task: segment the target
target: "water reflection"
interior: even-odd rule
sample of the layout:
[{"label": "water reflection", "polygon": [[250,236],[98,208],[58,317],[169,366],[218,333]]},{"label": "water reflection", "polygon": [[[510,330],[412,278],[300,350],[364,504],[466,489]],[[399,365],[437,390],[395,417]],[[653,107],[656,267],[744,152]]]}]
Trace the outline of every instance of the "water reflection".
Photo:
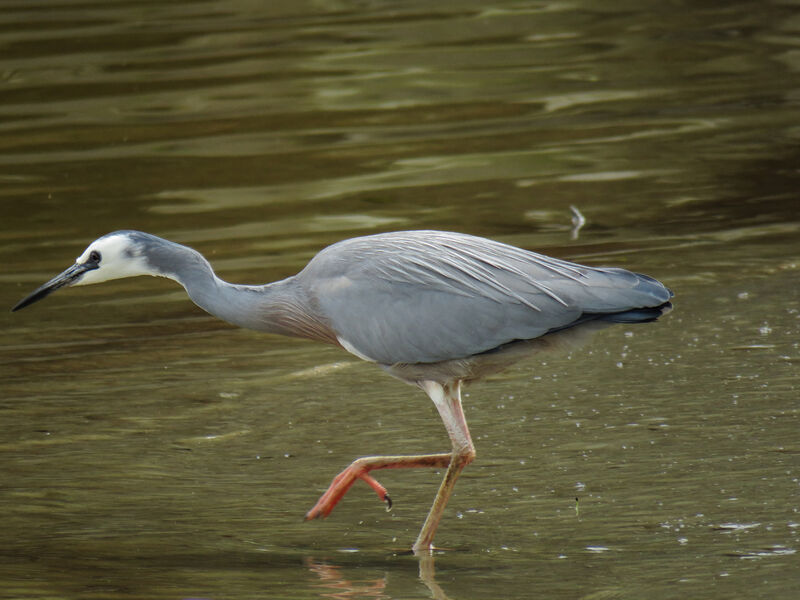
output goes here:
[{"label": "water reflection", "polygon": [[435,558],[433,554],[424,554],[419,557],[420,570],[419,568],[419,575],[420,581],[427,587],[430,592],[431,596],[434,600],[449,600],[449,598],[445,593],[441,586],[436,582],[435,571]]},{"label": "water reflection", "polygon": [[345,577],[341,571],[341,567],[325,562],[319,562],[312,559],[306,559],[306,565],[310,571],[318,577],[320,581],[316,586],[325,590],[319,595],[324,598],[348,599],[367,598],[390,599],[391,597],[385,594],[386,582],[386,577],[365,581],[354,581]]},{"label": "water reflection", "polygon": [[[305,564],[321,581],[317,586],[325,590],[320,597],[327,598],[348,599],[375,598],[389,600],[395,596],[387,595],[388,576],[384,576],[373,580],[362,580],[354,581],[343,574],[341,566],[334,565],[327,561],[321,562],[307,557]],[[425,586],[429,593],[429,597],[435,600],[451,600],[436,580],[435,567],[435,555],[431,553],[422,553],[413,557],[419,564],[419,582]]]}]

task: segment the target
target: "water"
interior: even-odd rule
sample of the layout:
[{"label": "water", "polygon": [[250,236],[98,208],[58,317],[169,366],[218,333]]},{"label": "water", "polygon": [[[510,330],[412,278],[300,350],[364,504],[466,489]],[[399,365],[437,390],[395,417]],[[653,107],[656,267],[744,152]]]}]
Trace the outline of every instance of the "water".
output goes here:
[{"label": "water", "polygon": [[[325,522],[302,523],[302,517],[335,473],[360,454],[446,451],[448,440],[426,397],[334,348],[236,330],[199,312],[171,282],[143,278],[60,292],[24,312],[0,316],[0,428],[1,596],[12,598],[531,598],[794,598],[800,582],[800,478],[797,395],[800,261],[797,163],[800,17],[796,2],[483,3],[253,2],[65,2],[5,2],[0,9],[0,207],[0,304],[7,307],[68,264],[94,237],[119,228],[139,228],[194,246],[206,254],[223,277],[236,282],[264,282],[294,273],[321,247],[344,237],[403,228],[441,228],[475,233],[589,264],[616,264],[656,276],[676,290],[675,312],[655,325],[607,330],[580,352],[529,361],[467,390],[465,406],[479,455],[457,486],[436,540],[444,550],[423,563],[406,553],[433,498],[441,474],[422,471],[380,473],[396,504],[389,514],[366,486],[356,486]],[[578,206],[588,222],[573,240],[569,205]]]}]

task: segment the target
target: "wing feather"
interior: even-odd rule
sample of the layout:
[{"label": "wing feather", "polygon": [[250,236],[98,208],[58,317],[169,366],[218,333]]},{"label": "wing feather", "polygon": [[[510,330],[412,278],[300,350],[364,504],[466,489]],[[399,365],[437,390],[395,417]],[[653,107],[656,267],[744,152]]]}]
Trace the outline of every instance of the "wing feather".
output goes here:
[{"label": "wing feather", "polygon": [[608,315],[663,305],[672,294],[656,280],[621,269],[586,267],[482,238],[449,232],[418,231],[381,234],[346,240],[322,250],[296,278],[337,335],[351,351],[383,364],[436,362],[473,356],[515,340],[535,338],[586,320],[588,315]]}]

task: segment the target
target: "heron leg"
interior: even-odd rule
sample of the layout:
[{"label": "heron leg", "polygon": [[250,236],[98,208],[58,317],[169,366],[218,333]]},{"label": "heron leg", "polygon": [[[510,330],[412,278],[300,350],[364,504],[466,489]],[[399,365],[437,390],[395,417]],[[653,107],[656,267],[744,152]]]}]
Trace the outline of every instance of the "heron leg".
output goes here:
[{"label": "heron leg", "polygon": [[447,503],[453,491],[456,482],[463,468],[473,461],[476,455],[461,404],[459,380],[444,385],[430,381],[422,382],[421,386],[428,394],[436,405],[452,443],[452,453],[446,473],[422,528],[412,548],[413,552],[430,551],[433,547],[433,539]]},{"label": "heron leg", "polygon": [[448,466],[451,459],[451,454],[429,454],[425,455],[377,456],[363,457],[356,460],[334,478],[328,489],[306,515],[305,520],[328,516],[335,506],[358,479],[364,480],[391,509],[391,501],[385,488],[376,480],[368,474],[371,470],[397,468],[437,467],[442,468]]},{"label": "heron leg", "polygon": [[391,502],[385,488],[369,475],[370,471],[379,469],[429,467],[448,468],[423,526],[412,548],[415,553],[433,548],[433,538],[457,479],[464,467],[475,459],[475,451],[461,406],[460,389],[460,380],[444,384],[424,380],[420,385],[432,399],[442,419],[451,441],[452,449],[451,453],[402,456],[379,456],[363,457],[356,460],[334,478],[328,489],[306,515],[305,520],[328,516],[335,506],[358,479],[364,480],[391,508]]}]

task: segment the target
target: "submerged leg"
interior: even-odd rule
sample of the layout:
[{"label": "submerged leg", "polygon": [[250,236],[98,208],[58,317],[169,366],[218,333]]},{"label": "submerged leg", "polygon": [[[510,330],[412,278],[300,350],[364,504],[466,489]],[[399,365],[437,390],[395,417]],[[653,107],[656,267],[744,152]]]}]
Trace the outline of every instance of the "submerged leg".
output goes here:
[{"label": "submerged leg", "polygon": [[460,380],[444,385],[433,382],[423,382],[422,386],[434,402],[444,423],[452,444],[452,453],[448,468],[423,526],[412,548],[415,553],[432,550],[433,546],[433,539],[447,503],[453,491],[456,481],[464,467],[473,461],[476,455],[463,412],[460,395]]}]

